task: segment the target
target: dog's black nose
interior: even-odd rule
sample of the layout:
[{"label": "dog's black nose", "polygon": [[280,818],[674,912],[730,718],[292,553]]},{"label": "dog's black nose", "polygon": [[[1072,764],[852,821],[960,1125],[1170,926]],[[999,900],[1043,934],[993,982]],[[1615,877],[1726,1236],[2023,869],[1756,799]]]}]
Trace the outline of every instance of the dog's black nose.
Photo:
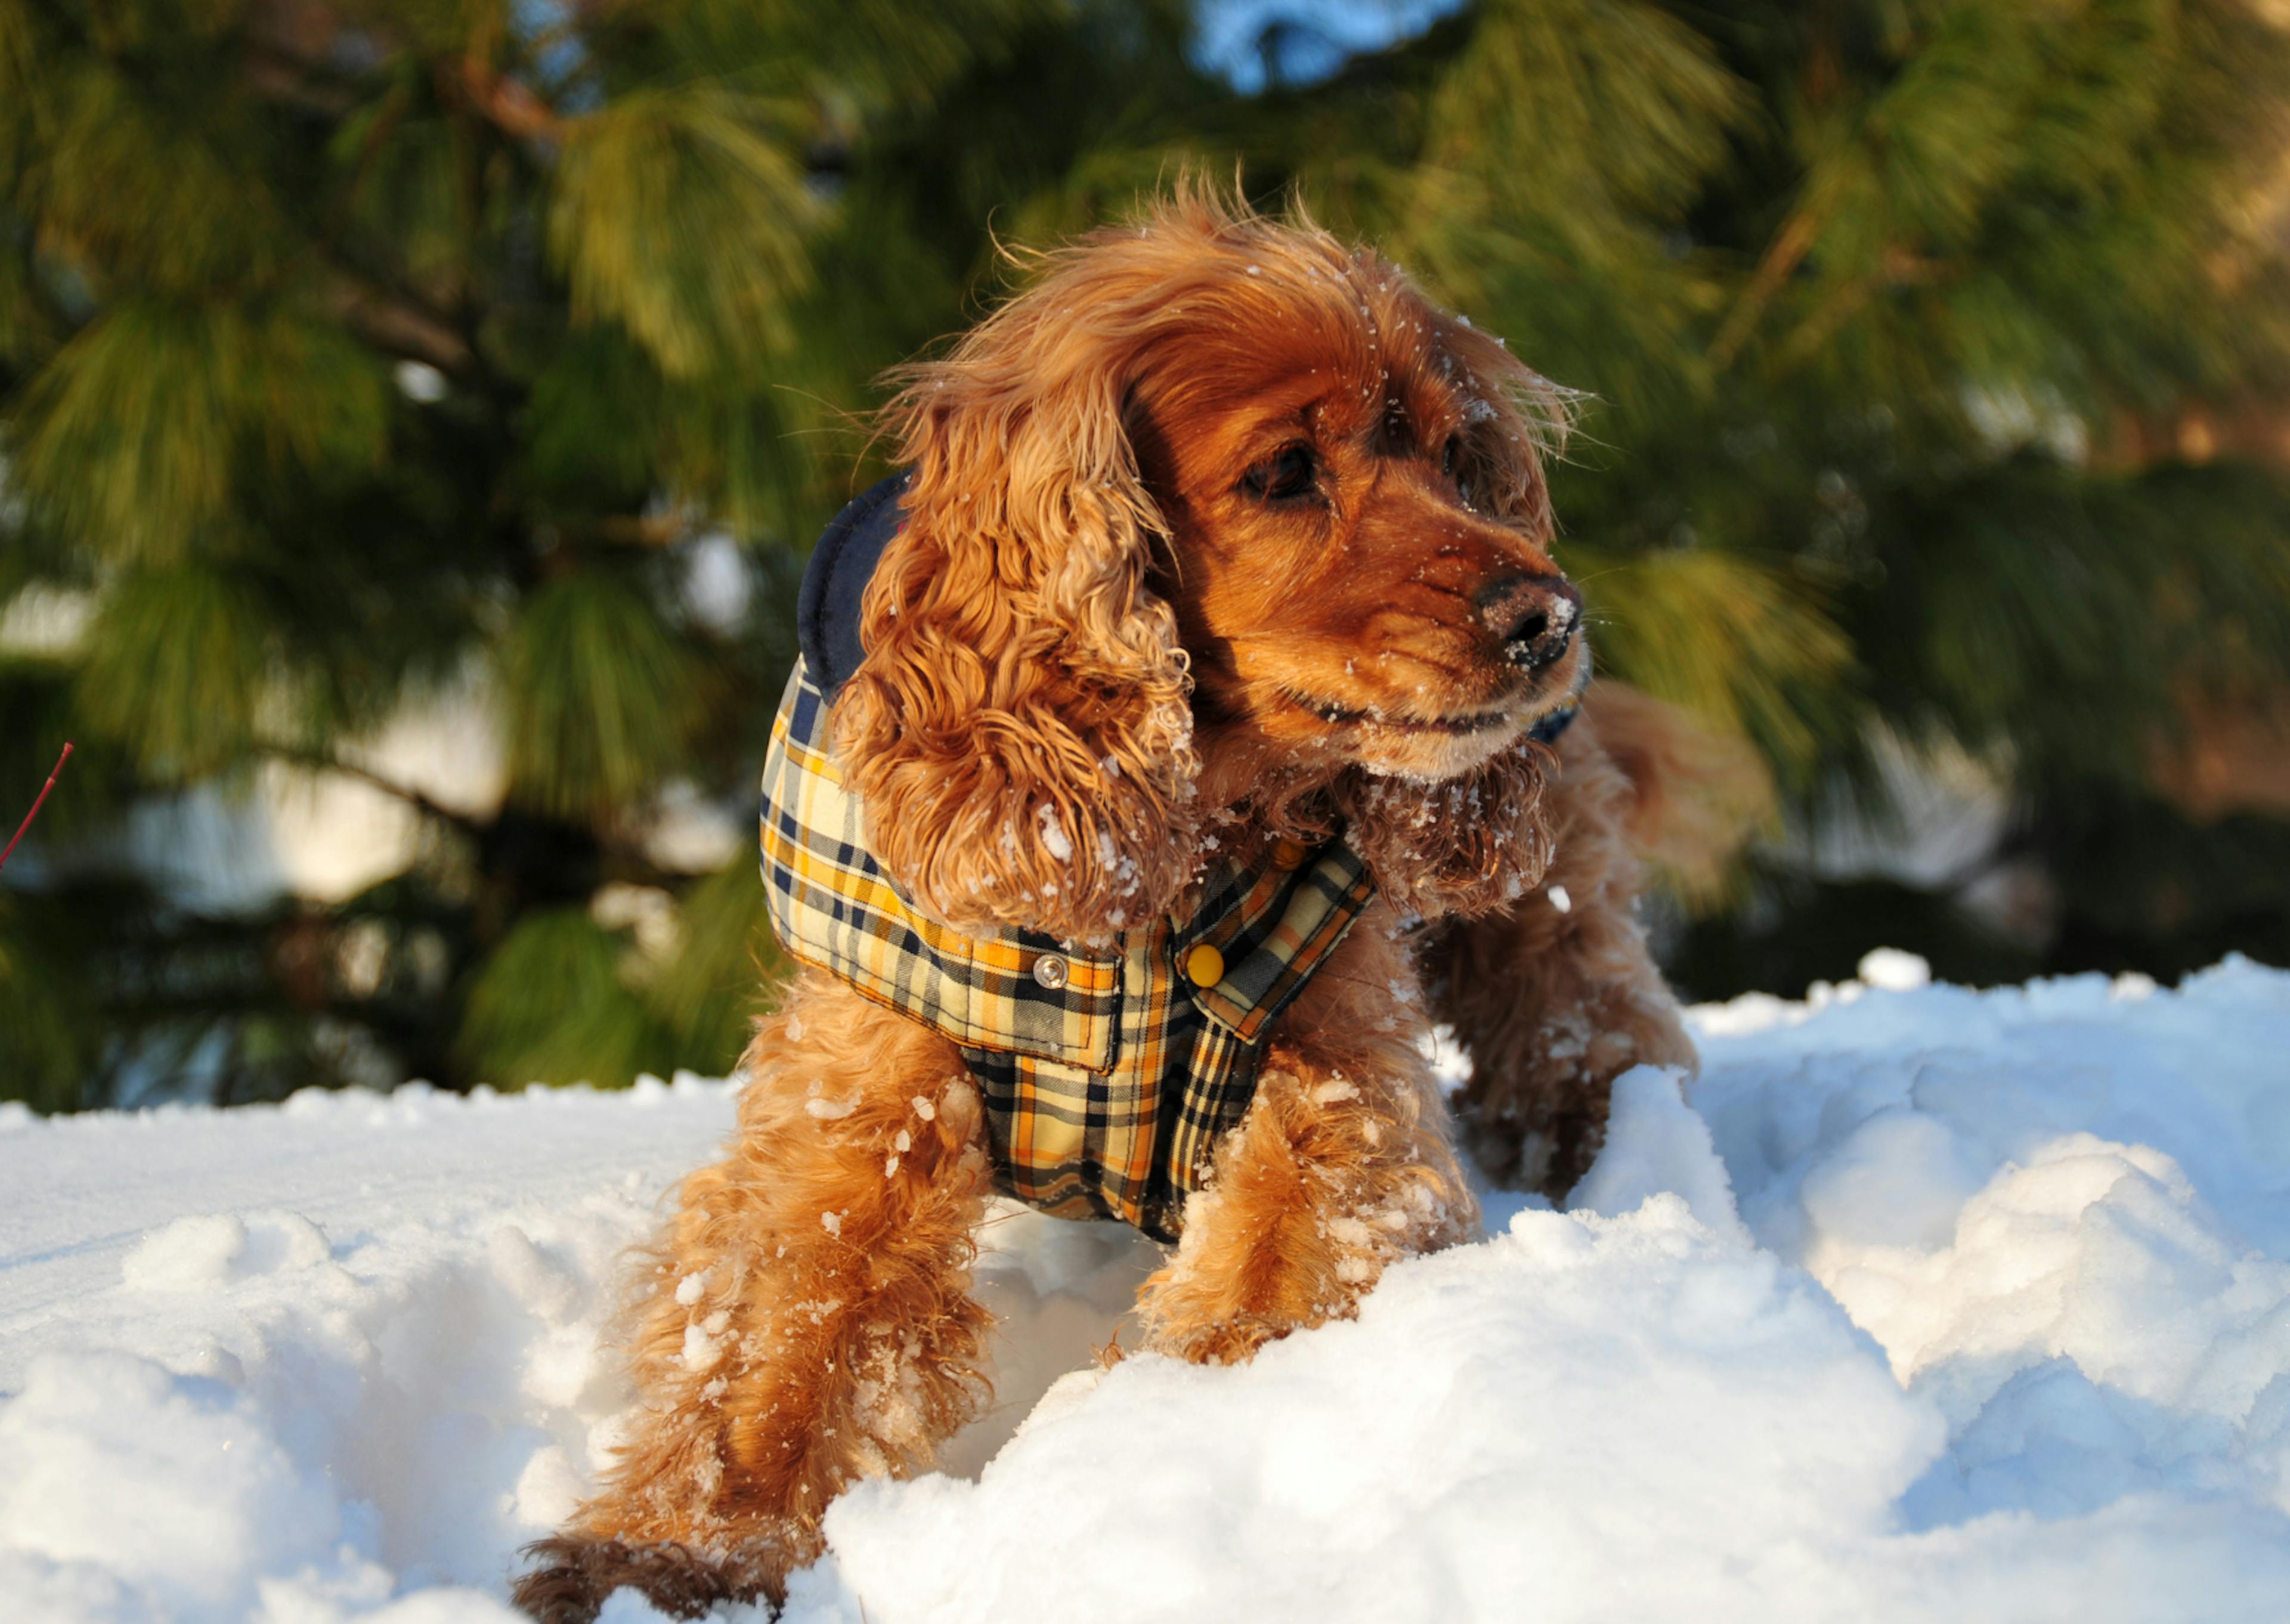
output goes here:
[{"label": "dog's black nose", "polygon": [[1513,574],[1496,578],[1474,595],[1473,603],[1487,629],[1503,644],[1507,658],[1526,670],[1538,669],[1563,657],[1581,625],[1581,598],[1575,588],[1561,576]]}]

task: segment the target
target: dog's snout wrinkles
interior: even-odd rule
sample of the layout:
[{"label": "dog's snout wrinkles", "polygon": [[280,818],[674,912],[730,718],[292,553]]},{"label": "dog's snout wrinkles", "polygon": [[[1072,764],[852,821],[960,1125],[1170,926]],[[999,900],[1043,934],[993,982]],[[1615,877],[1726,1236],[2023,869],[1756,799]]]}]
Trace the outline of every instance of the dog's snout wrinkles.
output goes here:
[{"label": "dog's snout wrinkles", "polygon": [[1504,647],[1507,658],[1525,669],[1536,669],[1554,662],[1566,652],[1581,623],[1581,598],[1575,588],[1561,576],[1509,574],[1491,581],[1476,594],[1473,600],[1485,627]]}]

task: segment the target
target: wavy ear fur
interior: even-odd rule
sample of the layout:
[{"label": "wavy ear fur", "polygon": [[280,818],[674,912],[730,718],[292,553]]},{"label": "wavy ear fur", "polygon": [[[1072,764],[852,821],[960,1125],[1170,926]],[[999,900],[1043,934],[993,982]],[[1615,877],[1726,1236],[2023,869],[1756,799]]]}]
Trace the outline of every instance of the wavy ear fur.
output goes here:
[{"label": "wavy ear fur", "polygon": [[889,418],[912,475],[903,529],[888,546],[862,600],[863,660],[836,701],[837,753],[866,804],[869,841],[877,858],[918,907],[956,929],[1020,924],[1072,940],[1101,940],[1168,908],[1197,865],[1189,676],[1173,612],[1145,584],[1150,552],[1162,531],[1121,421],[1139,353],[1135,336],[1148,328],[1152,267],[1088,248],[1052,260],[1052,274],[967,335],[947,359],[908,368]]}]

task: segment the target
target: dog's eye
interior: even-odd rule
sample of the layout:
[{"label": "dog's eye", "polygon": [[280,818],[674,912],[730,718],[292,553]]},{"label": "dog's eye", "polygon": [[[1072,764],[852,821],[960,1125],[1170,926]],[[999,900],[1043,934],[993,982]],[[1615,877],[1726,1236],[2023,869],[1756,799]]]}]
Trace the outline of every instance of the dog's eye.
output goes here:
[{"label": "dog's eye", "polygon": [[1310,449],[1299,442],[1286,445],[1247,471],[1241,482],[1242,489],[1260,500],[1283,500],[1311,493],[1315,484],[1315,461]]},{"label": "dog's eye", "polygon": [[1461,435],[1453,435],[1445,441],[1442,453],[1442,468],[1444,476],[1454,485],[1459,496],[1468,508],[1475,501],[1474,489],[1463,474],[1463,444]]}]

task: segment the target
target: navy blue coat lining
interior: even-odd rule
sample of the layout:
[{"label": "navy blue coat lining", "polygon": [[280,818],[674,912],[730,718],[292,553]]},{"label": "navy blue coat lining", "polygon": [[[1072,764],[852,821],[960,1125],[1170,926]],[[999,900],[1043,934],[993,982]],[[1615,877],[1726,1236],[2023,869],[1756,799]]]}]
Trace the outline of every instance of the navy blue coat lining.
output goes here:
[{"label": "navy blue coat lining", "polygon": [[823,532],[806,567],[797,599],[797,636],[805,663],[825,700],[831,704],[840,687],[854,673],[865,654],[860,631],[862,595],[890,539],[896,534],[904,518],[901,502],[911,475],[902,472],[880,481],[851,501]]}]

